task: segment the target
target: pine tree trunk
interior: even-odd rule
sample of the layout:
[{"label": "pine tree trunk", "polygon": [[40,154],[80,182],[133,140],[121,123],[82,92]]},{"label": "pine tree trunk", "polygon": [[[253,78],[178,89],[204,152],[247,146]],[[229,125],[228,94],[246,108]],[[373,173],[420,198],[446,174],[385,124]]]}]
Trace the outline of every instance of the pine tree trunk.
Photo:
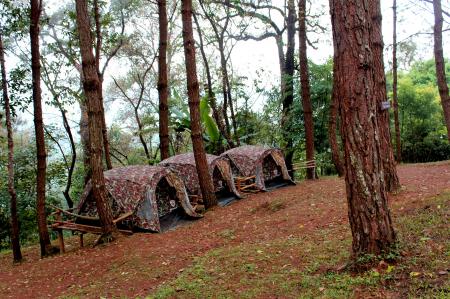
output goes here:
[{"label": "pine tree trunk", "polygon": [[393,99],[394,117],[396,148],[396,159],[399,164],[402,160],[401,153],[401,145],[400,128],[398,108],[398,80],[397,67],[398,69],[397,60],[397,18],[397,7],[396,0],[393,0]]},{"label": "pine tree trunk", "polygon": [[447,129],[447,136],[450,143],[450,102],[449,89],[446,81],[445,66],[445,62],[443,54],[442,36],[443,18],[442,8],[440,0],[433,0],[433,4],[435,20],[434,31],[434,51],[436,70],[437,81],[441,102],[442,108],[443,106],[444,117]]},{"label": "pine tree trunk", "polygon": [[98,0],[94,0],[94,12],[96,35],[96,44],[95,55],[96,67],[99,78],[100,85],[99,90],[99,95],[101,104],[102,112],[102,132],[104,152],[105,161],[108,169],[113,169],[110,152],[110,147],[108,138],[107,127],[105,117],[103,95],[103,75],[100,70],[100,60],[102,44],[102,37],[100,16],[99,9]]},{"label": "pine tree trunk", "polygon": [[51,245],[47,225],[47,221],[45,207],[45,203],[46,197],[45,193],[46,181],[46,155],[42,109],[40,79],[40,61],[39,38],[39,32],[40,30],[39,23],[42,6],[41,0],[31,0],[30,38],[31,42],[32,70],[33,92],[34,120],[36,140],[37,160],[37,183],[36,192],[37,196],[36,201],[37,218],[39,234],[41,254],[42,257],[48,256],[51,252]]},{"label": "pine tree trunk", "polygon": [[197,77],[195,51],[192,24],[192,0],[182,0],[182,11],[183,37],[185,57],[187,80],[187,85],[189,101],[191,128],[191,136],[198,175],[204,203],[206,208],[209,208],[218,204],[214,192],[213,183],[208,168],[205,151],[203,146],[202,131],[200,120],[200,110],[199,105],[200,101],[199,96],[199,85]]},{"label": "pine tree trunk", "polygon": [[160,149],[161,160],[169,158],[169,119],[168,96],[168,84],[167,63],[166,59],[168,38],[168,24],[166,4],[166,0],[158,0],[159,28],[159,45],[158,68],[158,82],[159,104],[159,127]]},{"label": "pine tree trunk", "polygon": [[[383,176],[384,169],[382,159],[383,152],[382,133],[380,129],[382,119],[377,117],[379,106],[377,98],[385,89],[380,85],[378,72],[383,72],[382,63],[374,61],[381,58],[377,56],[375,46],[371,41],[377,39],[375,31],[379,31],[380,22],[372,19],[371,8],[367,1],[355,0],[342,1],[338,0],[330,0],[330,8],[332,21],[334,48],[338,58],[335,62],[334,85],[335,95],[340,101],[339,106],[341,125],[341,131],[344,148],[345,172],[349,219],[353,238],[353,254],[355,258],[364,254],[378,254],[389,249],[395,243],[395,235],[389,211],[387,194]],[[380,1],[374,0],[377,6]]]},{"label": "pine tree trunk", "polygon": [[22,260],[22,256],[20,244],[20,240],[19,223],[17,211],[17,196],[14,184],[15,177],[14,176],[14,145],[10,106],[9,97],[7,87],[7,82],[3,41],[2,36],[2,28],[0,28],[0,62],[2,85],[4,107],[5,111],[7,132],[8,148],[8,163],[7,167],[8,173],[8,191],[10,195],[11,232],[11,241],[13,253],[13,262],[19,262]]},{"label": "pine tree trunk", "polygon": [[114,223],[111,208],[107,199],[102,163],[102,150],[103,146],[102,129],[102,108],[100,98],[100,83],[98,75],[94,56],[92,52],[92,41],[87,4],[86,0],[76,0],[77,25],[79,34],[80,49],[82,60],[84,80],[83,85],[86,98],[86,103],[88,114],[88,120],[91,156],[90,163],[92,174],[92,191],[96,204],[97,210],[103,229],[103,240],[108,241],[113,238],[112,234],[116,231],[116,227]]},{"label": "pine tree trunk", "polygon": [[383,59],[383,38],[381,29],[382,27],[382,19],[380,3],[376,1],[370,1],[369,6],[371,16],[373,24],[372,28],[371,48],[373,52],[374,72],[374,84],[378,85],[375,89],[375,99],[377,99],[377,113],[380,120],[379,126],[382,148],[381,156],[383,163],[384,174],[387,191],[392,192],[401,188],[397,173],[395,160],[391,140],[389,114],[389,110],[382,110],[381,107],[383,101],[387,101],[386,82]]},{"label": "pine tree trunk", "polygon": [[[339,107],[339,102],[335,93],[335,89],[333,88],[329,114],[329,121],[328,134],[333,164],[334,164],[339,177],[344,177],[344,167],[343,165],[339,147],[337,141],[337,119]],[[334,61],[338,60],[337,59],[337,55],[335,52],[334,57]],[[335,73],[335,70],[332,72]]]},{"label": "pine tree trunk", "polygon": [[[305,135],[306,143],[306,160],[309,161],[314,160],[314,126],[313,121],[310,88],[307,52],[307,44],[306,37],[307,39],[306,26],[306,0],[299,0],[299,58],[300,68],[301,90],[302,103],[304,116]],[[307,179],[315,179],[315,168],[307,168]]]},{"label": "pine tree trunk", "polygon": [[294,177],[293,162],[293,154],[294,154],[292,133],[290,127],[292,121],[291,116],[291,112],[294,96],[294,92],[293,79],[295,67],[295,22],[296,18],[295,9],[295,4],[294,0],[288,0],[287,34],[287,47],[285,56],[284,67],[281,71],[282,88],[281,92],[282,98],[282,118],[281,125],[283,133],[284,145],[284,149],[286,165],[292,178]]}]

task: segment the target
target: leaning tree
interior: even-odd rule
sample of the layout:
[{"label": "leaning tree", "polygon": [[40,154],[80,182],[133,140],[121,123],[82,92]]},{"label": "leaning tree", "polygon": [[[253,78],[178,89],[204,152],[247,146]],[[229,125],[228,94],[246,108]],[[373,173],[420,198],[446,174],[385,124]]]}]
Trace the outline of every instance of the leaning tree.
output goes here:
[{"label": "leaning tree", "polygon": [[381,128],[383,119],[378,116],[380,107],[376,96],[383,93],[378,89],[386,88],[380,84],[380,73],[384,73],[382,66],[382,56],[376,55],[377,51],[372,41],[379,38],[373,34],[378,34],[381,23],[372,18],[373,14],[371,5],[379,5],[379,1],[348,0],[344,2],[339,0],[330,0],[330,8],[331,14],[335,55],[334,91],[339,101],[339,111],[341,122],[341,134],[343,139],[345,174],[349,218],[353,239],[353,256],[357,257],[367,253],[378,254],[388,250],[394,243],[396,238],[389,210],[386,187],[384,179],[383,148],[383,132]]}]

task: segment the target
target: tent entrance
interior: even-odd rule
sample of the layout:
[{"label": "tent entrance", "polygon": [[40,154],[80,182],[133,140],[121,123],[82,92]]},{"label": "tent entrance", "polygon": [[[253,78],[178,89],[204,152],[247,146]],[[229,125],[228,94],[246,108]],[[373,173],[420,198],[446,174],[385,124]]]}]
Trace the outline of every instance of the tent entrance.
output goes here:
[{"label": "tent entrance", "polygon": [[173,211],[180,207],[178,198],[176,196],[177,193],[175,188],[173,187],[167,182],[166,178],[162,178],[159,182],[157,186],[155,191],[157,207],[158,207],[158,214],[160,218],[171,213]]},{"label": "tent entrance", "polygon": [[263,163],[263,173],[264,181],[266,188],[266,189],[270,189],[277,188],[282,186],[289,185],[285,181],[283,177],[281,166],[279,166],[273,158],[272,155],[268,155],[264,158]]}]

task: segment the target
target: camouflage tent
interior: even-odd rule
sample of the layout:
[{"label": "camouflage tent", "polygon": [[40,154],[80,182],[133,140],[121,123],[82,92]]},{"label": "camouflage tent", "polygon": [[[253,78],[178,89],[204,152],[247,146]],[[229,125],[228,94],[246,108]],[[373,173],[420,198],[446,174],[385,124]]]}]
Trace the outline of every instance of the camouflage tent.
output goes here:
[{"label": "camouflage tent", "polygon": [[234,148],[223,153],[221,156],[227,158],[230,162],[233,175],[246,177],[255,176],[255,182],[257,187],[262,190],[266,190],[267,184],[278,181],[282,181],[293,185],[294,183],[289,175],[281,150],[275,148],[247,145]]},{"label": "camouflage tent", "polygon": [[[160,162],[159,165],[168,167],[176,173],[181,178],[182,178],[189,194],[197,195],[201,196],[201,192],[196,167],[194,155],[193,153],[187,153],[173,156]],[[216,194],[220,195],[221,193],[225,194],[229,194],[235,197],[239,198],[241,197],[235,187],[232,174],[228,160],[218,156],[206,154],[210,173],[213,179],[214,187]]]},{"label": "camouflage tent", "polygon": [[[114,219],[120,215],[129,212],[134,213],[129,217],[117,225],[130,229],[139,229],[157,232],[161,232],[160,218],[164,217],[181,208],[186,215],[193,217],[202,217],[195,212],[189,201],[183,181],[175,174],[166,168],[155,166],[128,166],[109,170],[104,173],[109,203],[112,208]],[[91,182],[88,182],[80,199],[78,210],[79,215],[92,216],[97,216],[97,212],[95,200],[93,199]]]}]

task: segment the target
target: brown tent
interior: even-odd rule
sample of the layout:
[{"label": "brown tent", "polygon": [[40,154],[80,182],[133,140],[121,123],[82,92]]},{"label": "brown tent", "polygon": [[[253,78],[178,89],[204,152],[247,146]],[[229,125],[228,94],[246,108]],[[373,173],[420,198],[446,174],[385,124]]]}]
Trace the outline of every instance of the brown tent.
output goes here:
[{"label": "brown tent", "polygon": [[[117,225],[129,229],[148,230],[156,232],[161,232],[161,227],[160,219],[178,211],[182,211],[184,215],[192,217],[202,217],[195,212],[189,201],[183,181],[175,174],[166,168],[155,166],[128,166],[109,170],[104,172],[106,186],[109,202],[115,218],[124,213],[132,212],[132,215]],[[92,191],[91,182],[88,182],[80,199],[78,210],[78,214],[86,216],[97,216],[96,205],[92,195]],[[81,223],[85,220],[80,219],[76,222]]]},{"label": "brown tent", "polygon": [[[222,157],[206,154],[210,173],[213,179],[214,187],[217,196],[220,202],[221,197],[227,197],[231,196],[237,198],[242,198],[235,187],[233,177],[228,160]],[[187,153],[173,156],[160,162],[159,165],[168,167],[173,171],[181,178],[182,178],[189,194],[201,196],[201,192],[197,173],[194,155],[193,153]]]},{"label": "brown tent", "polygon": [[255,182],[257,187],[262,190],[266,190],[267,187],[271,185],[290,184],[295,184],[289,175],[282,152],[278,149],[260,146],[245,145],[231,149],[223,153],[221,157],[227,158],[230,162],[231,168],[234,176],[246,177],[255,176]]}]

